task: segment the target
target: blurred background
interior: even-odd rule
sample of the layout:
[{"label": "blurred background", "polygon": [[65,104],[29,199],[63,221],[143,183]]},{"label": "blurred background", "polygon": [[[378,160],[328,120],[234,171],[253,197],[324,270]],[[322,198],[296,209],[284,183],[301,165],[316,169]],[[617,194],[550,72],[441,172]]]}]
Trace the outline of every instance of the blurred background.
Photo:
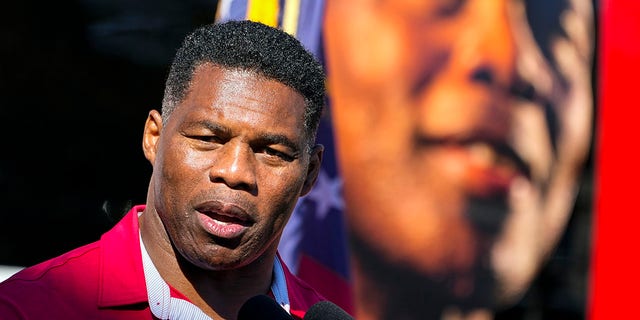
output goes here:
[{"label": "blurred background", "polygon": [[[0,265],[21,267],[31,265],[97,239],[117,221],[131,205],[144,202],[151,169],[141,150],[142,129],[149,109],[160,109],[165,78],[173,55],[184,36],[196,26],[214,21],[218,1],[190,0],[181,1],[161,0],[88,0],[53,2],[29,0],[5,2],[1,11],[0,90],[0,135],[4,138],[0,160]],[[498,314],[497,319],[585,319],[593,210],[593,155],[588,161],[582,186],[570,223],[559,246],[525,297],[515,306]]]}]

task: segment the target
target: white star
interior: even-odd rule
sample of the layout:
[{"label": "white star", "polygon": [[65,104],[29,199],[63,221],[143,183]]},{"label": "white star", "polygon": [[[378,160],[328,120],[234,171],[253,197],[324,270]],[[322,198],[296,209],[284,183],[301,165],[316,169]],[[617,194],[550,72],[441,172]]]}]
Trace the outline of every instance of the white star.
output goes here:
[{"label": "white star", "polygon": [[344,202],[341,194],[342,182],[339,176],[332,178],[323,170],[321,169],[317,180],[311,191],[303,198],[313,200],[316,204],[316,216],[320,219],[324,219],[332,207],[341,211],[344,209]]}]

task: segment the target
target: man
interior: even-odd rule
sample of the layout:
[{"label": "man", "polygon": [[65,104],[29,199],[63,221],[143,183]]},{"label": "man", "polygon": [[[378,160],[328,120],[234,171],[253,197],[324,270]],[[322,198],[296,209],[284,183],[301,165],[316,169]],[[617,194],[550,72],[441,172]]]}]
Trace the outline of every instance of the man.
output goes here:
[{"label": "man", "polygon": [[324,101],[324,75],[322,67],[296,39],[277,29],[250,21],[231,21],[202,27],[189,34],[176,55],[167,79],[161,114],[155,110],[150,111],[145,124],[142,143],[144,154],[153,167],[146,204],[134,206],[121,221],[97,241],[22,271],[0,284],[0,319],[236,319],[240,309],[249,298],[258,295],[270,295],[294,317],[301,319],[309,307],[324,298],[292,274],[279,258],[277,248],[282,231],[299,197],[308,193],[316,180],[324,147],[315,143],[315,136]]},{"label": "man", "polygon": [[493,311],[518,300],[560,238],[573,206],[581,171],[590,147],[592,108],[591,71],[593,39],[592,10],[590,1],[508,1],[504,0],[434,1],[352,1],[326,0],[323,36],[337,159],[344,181],[344,194],[351,247],[356,311],[357,319],[382,319],[491,318]]}]

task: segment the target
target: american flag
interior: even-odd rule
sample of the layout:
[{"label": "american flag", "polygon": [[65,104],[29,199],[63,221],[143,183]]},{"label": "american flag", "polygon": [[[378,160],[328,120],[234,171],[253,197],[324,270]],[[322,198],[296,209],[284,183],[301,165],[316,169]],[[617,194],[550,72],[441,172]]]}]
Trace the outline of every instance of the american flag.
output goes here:
[{"label": "american flag", "polygon": [[[318,142],[325,147],[322,167],[316,184],[311,192],[300,200],[283,234],[279,249],[282,258],[295,274],[311,285],[328,299],[352,314],[353,307],[348,260],[348,248],[344,220],[344,202],[342,196],[342,181],[338,173],[334,153],[332,128],[329,116],[329,105],[319,127]],[[298,38],[307,49],[323,63],[322,27],[324,0],[220,0],[216,13],[216,21],[248,19],[261,22],[281,29]]]}]

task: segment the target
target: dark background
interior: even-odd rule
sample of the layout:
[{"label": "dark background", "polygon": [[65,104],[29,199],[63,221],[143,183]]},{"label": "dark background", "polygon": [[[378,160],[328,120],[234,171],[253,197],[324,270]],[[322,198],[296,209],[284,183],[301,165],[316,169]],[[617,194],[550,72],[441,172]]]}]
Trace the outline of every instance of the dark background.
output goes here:
[{"label": "dark background", "polygon": [[[29,0],[4,3],[0,15],[0,136],[2,140],[0,160],[0,264],[22,266],[31,265],[97,239],[117,221],[131,205],[144,203],[151,167],[144,157],[141,147],[143,125],[149,110],[160,108],[166,74],[173,55],[184,36],[195,27],[214,20],[217,1],[90,0],[53,2]],[[498,314],[497,319],[585,319],[591,239],[593,163],[590,157],[585,173],[585,177],[568,230],[553,256],[523,300],[514,307]]]},{"label": "dark background", "polygon": [[142,131],[149,109],[160,108],[165,77],[172,57],[184,36],[195,26],[214,21],[216,1],[128,1],[124,0],[40,1],[5,2],[0,19],[0,99],[2,150],[0,169],[0,264],[29,265],[95,239],[114,224],[128,206],[144,202],[151,167],[144,157],[141,147]]}]

